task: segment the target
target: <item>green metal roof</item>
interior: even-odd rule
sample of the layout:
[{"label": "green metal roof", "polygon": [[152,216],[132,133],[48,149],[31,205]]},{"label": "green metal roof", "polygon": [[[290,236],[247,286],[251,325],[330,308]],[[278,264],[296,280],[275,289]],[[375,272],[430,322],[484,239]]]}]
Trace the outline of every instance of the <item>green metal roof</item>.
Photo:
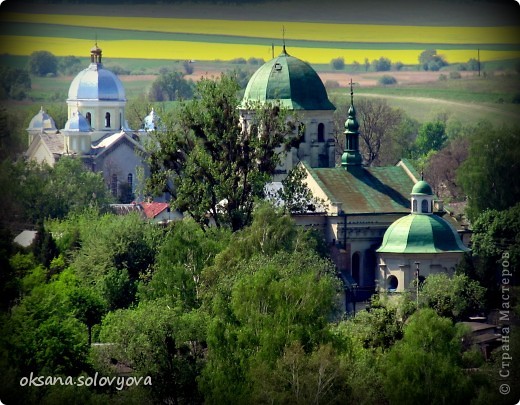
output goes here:
[{"label": "green metal roof", "polygon": [[432,195],[433,195],[433,191],[431,187],[426,181],[422,180],[416,183],[413,188],[411,193],[413,194]]},{"label": "green metal roof", "polygon": [[454,252],[463,252],[470,251],[464,245],[454,229],[449,223],[439,216],[430,214],[410,214],[397,220],[389,227],[385,233],[381,247],[376,251],[382,253],[431,253]]},{"label": "green metal roof", "polygon": [[326,90],[320,78],[316,72],[308,63],[287,54],[285,50],[279,56],[267,62],[256,71],[248,82],[242,102],[242,107],[247,107],[248,102],[271,102],[278,101],[280,105],[291,110],[335,110],[335,106],[329,101]]},{"label": "green metal roof", "polygon": [[403,167],[398,166],[380,167],[356,167],[348,171],[343,168],[310,168],[307,164],[303,163],[310,174],[332,202],[341,202],[343,211],[347,214],[352,213],[410,213],[410,207],[409,195],[415,181],[407,174]]}]

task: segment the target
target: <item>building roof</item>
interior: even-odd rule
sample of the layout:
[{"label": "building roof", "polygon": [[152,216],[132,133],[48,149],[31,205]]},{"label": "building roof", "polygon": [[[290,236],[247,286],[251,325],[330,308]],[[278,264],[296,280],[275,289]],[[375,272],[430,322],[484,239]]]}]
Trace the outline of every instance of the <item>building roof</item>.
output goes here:
[{"label": "building roof", "polygon": [[86,119],[81,113],[80,111],[76,111],[78,112],[73,112],[71,116],[67,121],[64,128],[64,131],[75,132],[85,132],[87,133],[92,131],[89,123]]},{"label": "building roof", "polygon": [[72,82],[69,88],[68,101],[77,100],[99,100],[126,101],[124,88],[118,77],[111,71],[103,68],[102,63],[91,63],[89,67],[79,72]]},{"label": "building roof", "polygon": [[430,185],[426,181],[422,180],[419,180],[414,186],[412,190],[411,194],[430,195],[433,195],[433,191]]},{"label": "building roof", "polygon": [[409,193],[414,184],[413,180],[402,165],[386,167],[358,167],[348,171],[343,168],[311,168],[304,163],[307,170],[327,196],[330,201],[342,203],[342,209],[346,214],[375,213],[408,213],[410,208]]},{"label": "building roof", "polygon": [[24,230],[14,238],[14,243],[15,243],[23,247],[29,247],[33,242],[37,234],[37,231],[31,230]]},{"label": "building roof", "polygon": [[386,230],[381,247],[376,251],[382,253],[435,253],[458,252],[465,252],[470,251],[464,245],[454,229],[447,221],[437,215],[429,214],[420,214],[412,213],[397,220]]},{"label": "building roof", "polygon": [[307,63],[286,53],[285,49],[279,56],[267,62],[256,71],[248,82],[242,102],[242,108],[248,108],[248,102],[279,102],[281,106],[285,107],[291,110],[335,110],[335,106],[329,101],[326,90],[320,78],[314,69]]},{"label": "building roof", "polygon": [[168,203],[158,202],[143,202],[139,204],[142,206],[142,207],[146,217],[149,219],[153,219],[159,215],[161,213],[169,208],[169,204]]},{"label": "building roof", "polygon": [[57,130],[55,122],[52,117],[45,112],[41,106],[40,111],[32,118],[29,125],[27,129],[29,131],[33,130],[48,131],[52,132]]}]

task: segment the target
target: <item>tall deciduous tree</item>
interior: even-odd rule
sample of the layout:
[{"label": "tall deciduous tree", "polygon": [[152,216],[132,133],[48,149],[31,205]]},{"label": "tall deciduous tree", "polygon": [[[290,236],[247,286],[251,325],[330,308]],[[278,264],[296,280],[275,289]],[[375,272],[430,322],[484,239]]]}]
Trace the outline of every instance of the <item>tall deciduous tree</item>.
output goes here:
[{"label": "tall deciduous tree", "polygon": [[449,319],[439,317],[432,309],[423,309],[411,316],[404,330],[404,338],[395,344],[386,356],[383,367],[385,392],[391,403],[407,404],[428,403],[438,403],[449,404],[465,403],[471,398],[472,390],[469,379],[464,373],[460,366],[461,354],[461,335]]},{"label": "tall deciduous tree", "polygon": [[418,135],[416,141],[416,150],[419,155],[425,155],[432,150],[437,151],[441,149],[444,145],[447,140],[446,129],[445,124],[439,120],[435,122],[427,122],[422,125],[419,129]]},{"label": "tall deciduous tree", "polygon": [[504,210],[511,207],[520,201],[520,176],[513,175],[519,171],[520,163],[520,144],[519,140],[520,128],[516,127],[505,127],[498,129],[489,128],[489,125],[481,125],[470,138],[469,155],[466,161],[462,164],[457,173],[457,178],[468,198],[468,204],[467,213],[470,220],[475,220],[479,214],[487,209]]},{"label": "tall deciduous tree", "polygon": [[279,159],[277,149],[285,142],[286,136],[293,128],[286,122],[284,112],[277,107],[265,106],[255,106],[255,117],[249,131],[243,131],[240,125],[237,94],[239,86],[232,76],[222,75],[218,80],[203,79],[198,83],[195,100],[185,103],[180,109],[176,125],[170,127],[168,131],[157,135],[156,148],[150,151],[150,161],[151,174],[149,185],[160,191],[168,190],[174,197],[174,207],[189,214],[201,225],[206,225],[210,215],[217,227],[225,225],[235,231],[250,223],[254,198],[263,195],[264,186],[274,172]]}]

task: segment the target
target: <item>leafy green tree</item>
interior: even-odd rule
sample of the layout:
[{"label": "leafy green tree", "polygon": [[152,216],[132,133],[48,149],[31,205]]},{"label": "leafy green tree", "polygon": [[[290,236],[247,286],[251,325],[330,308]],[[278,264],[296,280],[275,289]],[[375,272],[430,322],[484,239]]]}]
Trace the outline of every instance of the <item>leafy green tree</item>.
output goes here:
[{"label": "leafy green tree", "polygon": [[58,69],[62,74],[67,75],[73,75],[77,73],[82,70],[82,64],[80,59],[75,56],[70,55],[58,59]]},{"label": "leafy green tree", "polygon": [[385,357],[383,364],[384,388],[390,404],[404,404],[433,403],[454,404],[465,403],[471,399],[473,388],[469,379],[461,368],[461,334],[449,319],[440,317],[431,309],[422,309],[412,315],[404,329],[404,338],[394,345]]},{"label": "leafy green tree", "polygon": [[437,151],[441,149],[444,145],[447,140],[446,130],[444,122],[437,121],[435,122],[427,122],[422,125],[419,129],[418,135],[415,144],[416,148],[416,152],[420,155],[427,155],[431,151]]},{"label": "leafy green tree", "polygon": [[252,403],[275,403],[308,404],[312,403],[319,404],[343,404],[348,402],[349,396],[349,388],[347,384],[347,375],[349,371],[341,361],[334,349],[329,345],[321,345],[311,353],[307,354],[299,343],[295,342],[285,349],[283,356],[278,359],[273,370],[262,363],[251,371],[253,383]]},{"label": "leafy green tree", "polygon": [[31,53],[28,64],[29,68],[29,72],[37,76],[44,76],[49,74],[53,75],[57,75],[58,63],[58,59],[50,52],[41,50]]},{"label": "leafy green tree", "polygon": [[520,128],[505,127],[500,129],[489,128],[489,124],[481,124],[470,137],[469,156],[460,167],[457,173],[457,178],[468,198],[467,216],[473,221],[486,209],[505,210],[513,206],[520,201],[520,176],[510,176],[517,171],[519,163],[518,156],[520,156],[520,143],[518,139]]},{"label": "leafy green tree", "polygon": [[372,65],[375,71],[390,71],[391,69],[391,63],[390,59],[383,57],[378,58],[380,59],[376,59],[372,61]]},{"label": "leafy green tree", "polygon": [[0,69],[0,99],[10,99],[21,100],[27,97],[27,92],[31,90],[31,80],[28,71],[24,69],[12,68],[3,65]]},{"label": "leafy green tree", "polygon": [[139,376],[151,376],[152,386],[145,387],[151,391],[147,402],[153,401],[163,403],[202,403],[202,399],[197,387],[197,377],[200,373],[203,365],[205,328],[209,320],[203,312],[193,311],[187,314],[175,307],[170,307],[167,298],[140,303],[135,309],[120,310],[110,313],[104,318],[100,336],[101,341],[111,344],[98,354],[98,363],[108,365],[112,357],[131,366]]},{"label": "leafy green tree", "polygon": [[40,222],[37,227],[37,233],[35,238],[32,244],[32,248],[34,256],[45,268],[49,268],[51,262],[58,254],[58,249],[54,240],[51,233],[46,230],[42,222]]},{"label": "leafy green tree", "polygon": [[345,61],[343,57],[339,57],[331,60],[331,66],[336,70],[344,70],[345,66]]},{"label": "leafy green tree", "polygon": [[201,303],[201,295],[202,281],[201,274],[204,268],[212,265],[215,257],[227,244],[229,239],[229,231],[222,229],[210,228],[205,232],[190,218],[176,223],[170,227],[157,253],[156,262],[151,279],[146,283],[142,283],[139,290],[140,296],[149,300],[165,297],[171,299],[171,304],[186,309],[191,309],[199,307]]},{"label": "leafy green tree", "polygon": [[443,67],[449,65],[445,59],[442,55],[437,54],[437,51],[433,49],[429,49],[422,52],[419,56],[419,65],[423,70],[438,71]]},{"label": "leafy green tree", "polygon": [[150,101],[173,101],[178,100],[191,99],[193,95],[193,85],[192,81],[187,81],[182,73],[169,71],[167,71],[160,74],[160,75],[152,84],[149,94]]},{"label": "leafy green tree", "polygon": [[173,205],[178,209],[189,214],[202,226],[208,225],[208,215],[217,227],[228,226],[235,231],[250,223],[254,199],[263,196],[264,186],[273,174],[279,159],[277,150],[286,140],[286,136],[293,129],[285,122],[285,114],[280,109],[269,106],[257,106],[251,133],[245,133],[240,127],[237,95],[238,85],[233,77],[224,75],[218,80],[203,79],[197,83],[196,99],[181,106],[175,127],[170,127],[168,131],[158,134],[149,159],[151,174],[148,185],[158,191],[168,190],[174,197]]},{"label": "leafy green tree", "polygon": [[78,287],[69,293],[69,298],[73,311],[75,317],[87,326],[88,330],[88,345],[90,346],[92,342],[92,327],[95,325],[100,323],[105,310],[106,305],[99,295],[92,290],[84,287]]},{"label": "leafy green tree", "polygon": [[468,319],[468,316],[479,314],[484,307],[484,295],[486,289],[477,282],[470,279],[467,275],[461,274],[455,274],[452,278],[443,273],[429,275],[425,280],[419,295],[421,303],[435,310],[438,315],[444,317],[448,317],[456,321],[463,321]]},{"label": "leafy green tree", "polygon": [[320,206],[324,204],[324,202],[314,197],[312,193],[304,182],[306,175],[305,169],[300,164],[289,171],[288,175],[282,182],[282,188],[278,190],[273,196],[268,196],[280,200],[283,204],[283,208],[286,213],[302,213],[310,211],[314,211]]}]

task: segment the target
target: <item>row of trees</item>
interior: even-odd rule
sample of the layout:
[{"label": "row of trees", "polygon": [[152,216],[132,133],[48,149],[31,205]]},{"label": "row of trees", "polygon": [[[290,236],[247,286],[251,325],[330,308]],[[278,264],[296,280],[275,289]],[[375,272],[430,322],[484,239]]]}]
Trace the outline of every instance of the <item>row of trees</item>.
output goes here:
[{"label": "row of trees", "polygon": [[[11,298],[0,321],[2,326],[0,366],[4,377],[0,395],[7,402],[65,403],[75,398],[76,403],[109,402],[239,403],[309,403],[376,403],[459,402],[503,403],[491,375],[498,375],[501,356],[485,365],[480,354],[472,349],[466,331],[453,323],[482,308],[484,289],[462,272],[451,279],[443,275],[429,277],[421,289],[419,307],[406,293],[397,300],[382,296],[372,301],[370,308],[347,320],[339,317],[342,289],[331,263],[322,253],[320,236],[297,227],[289,217],[265,204],[256,206],[251,225],[233,234],[226,228],[203,229],[190,218],[163,229],[147,223],[136,216],[101,215],[93,209],[46,223],[47,252],[50,238],[54,241],[54,257],[45,259],[36,253],[45,247],[39,242],[33,253],[5,246],[7,260],[2,286],[11,286]],[[114,362],[129,366],[137,376],[151,376],[153,385],[124,389],[50,386],[44,387],[20,387],[20,378],[29,375],[115,375]],[[517,339],[511,338],[512,356],[518,354]],[[512,376],[518,376],[518,367],[513,365]],[[105,344],[89,346],[89,340]],[[468,347],[461,346],[463,336]],[[487,237],[478,230],[477,236]]]}]

